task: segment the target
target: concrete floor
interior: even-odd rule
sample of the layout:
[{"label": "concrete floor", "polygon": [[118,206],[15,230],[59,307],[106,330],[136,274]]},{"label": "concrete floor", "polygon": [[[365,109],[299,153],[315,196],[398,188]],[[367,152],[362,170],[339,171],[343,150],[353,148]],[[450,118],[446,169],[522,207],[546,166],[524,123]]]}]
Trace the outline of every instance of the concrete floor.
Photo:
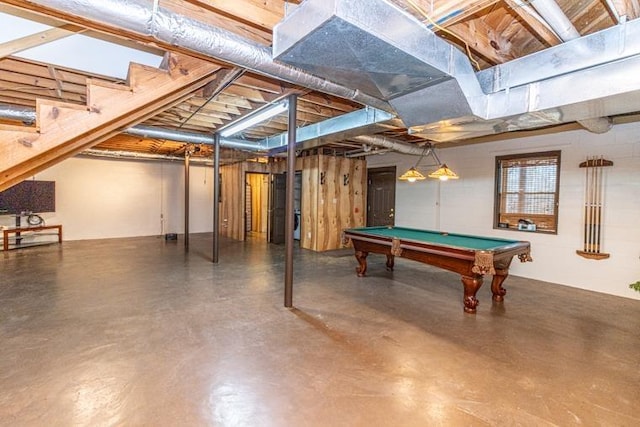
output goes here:
[{"label": "concrete floor", "polygon": [[385,272],[383,258],[370,254],[368,278],[355,277],[356,260],[348,250],[324,254],[296,250],[294,309],[283,309],[283,248],[256,241],[222,243],[219,266],[210,264],[209,235],[194,235],[188,255],[183,252],[182,240],[170,243],[155,237],[72,242],[0,253],[0,426],[128,425],[173,426],[475,426],[493,425],[550,426],[640,425],[640,302],[514,277],[505,282],[508,293],[504,304],[492,304],[488,283],[479,291],[480,305],[476,316],[462,313],[462,286],[457,275],[407,260],[397,260],[395,273]]}]

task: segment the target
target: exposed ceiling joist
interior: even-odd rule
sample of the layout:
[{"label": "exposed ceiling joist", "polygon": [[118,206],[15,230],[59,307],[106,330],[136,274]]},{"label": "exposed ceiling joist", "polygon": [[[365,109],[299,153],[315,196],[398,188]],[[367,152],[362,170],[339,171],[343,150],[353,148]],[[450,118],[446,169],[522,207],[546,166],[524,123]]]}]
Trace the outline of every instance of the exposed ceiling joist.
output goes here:
[{"label": "exposed ceiling joist", "polygon": [[0,44],[0,58],[15,54],[31,48],[39,46],[68,36],[86,31],[84,28],[75,25],[68,24],[57,27],[7,42]]}]

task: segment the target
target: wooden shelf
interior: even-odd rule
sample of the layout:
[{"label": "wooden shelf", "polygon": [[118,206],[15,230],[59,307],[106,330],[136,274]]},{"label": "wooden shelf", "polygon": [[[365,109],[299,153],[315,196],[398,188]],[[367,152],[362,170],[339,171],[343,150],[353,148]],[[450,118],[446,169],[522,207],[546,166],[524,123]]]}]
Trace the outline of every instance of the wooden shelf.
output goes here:
[{"label": "wooden shelf", "polygon": [[600,260],[609,258],[611,254],[605,253],[595,253],[576,250],[576,253],[581,256],[588,259]]},{"label": "wooden shelf", "polygon": [[[62,244],[62,225],[38,225],[40,226],[17,227],[13,227],[3,230],[3,250],[7,251],[10,249],[17,249],[27,247],[57,243],[52,241],[46,241],[22,243],[22,239],[26,236],[34,236],[38,237],[45,236],[52,236],[57,235],[57,242]],[[57,230],[57,233],[39,233],[44,230]],[[10,237],[10,234],[14,234],[14,237]]]}]

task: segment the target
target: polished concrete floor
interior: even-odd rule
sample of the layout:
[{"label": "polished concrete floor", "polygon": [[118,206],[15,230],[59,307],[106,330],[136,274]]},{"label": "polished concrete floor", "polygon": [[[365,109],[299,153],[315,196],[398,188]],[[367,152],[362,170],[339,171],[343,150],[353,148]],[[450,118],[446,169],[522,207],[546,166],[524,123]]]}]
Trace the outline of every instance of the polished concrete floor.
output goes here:
[{"label": "polished concrete floor", "polygon": [[457,275],[407,260],[397,260],[395,272],[386,272],[383,259],[371,254],[368,278],[356,278],[353,254],[346,250],[323,254],[295,249],[294,309],[283,308],[283,248],[258,241],[222,242],[219,266],[210,262],[209,235],[194,235],[187,255],[180,240],[172,243],[156,237],[71,242],[0,253],[0,425],[7,426],[209,426],[640,426],[640,302],[514,277],[505,282],[508,293],[504,304],[493,304],[487,283],[479,292],[480,305],[476,316],[462,313],[462,285]]}]

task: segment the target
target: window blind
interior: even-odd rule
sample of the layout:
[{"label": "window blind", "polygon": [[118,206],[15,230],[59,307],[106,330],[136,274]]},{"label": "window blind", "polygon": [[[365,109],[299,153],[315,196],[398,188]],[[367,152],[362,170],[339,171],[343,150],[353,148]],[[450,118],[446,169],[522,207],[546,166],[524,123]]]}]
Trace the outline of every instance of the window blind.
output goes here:
[{"label": "window blind", "polygon": [[501,156],[496,159],[496,177],[499,181],[496,195],[499,201],[497,208],[498,222],[515,227],[520,218],[535,223],[537,230],[555,232],[557,228],[557,209],[559,168],[560,152],[554,152],[550,153],[536,153],[511,157],[507,156]]}]

